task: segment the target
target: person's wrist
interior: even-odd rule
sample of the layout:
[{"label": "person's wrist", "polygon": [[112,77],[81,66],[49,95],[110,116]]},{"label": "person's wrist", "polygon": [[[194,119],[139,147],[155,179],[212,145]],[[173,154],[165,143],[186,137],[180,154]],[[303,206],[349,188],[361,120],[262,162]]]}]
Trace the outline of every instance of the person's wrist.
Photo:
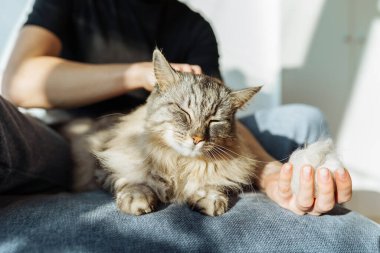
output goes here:
[{"label": "person's wrist", "polygon": [[260,186],[261,190],[265,192],[268,188],[268,185],[272,184],[273,182],[277,182],[281,169],[282,165],[283,164],[277,161],[273,161],[266,164],[261,175]]},{"label": "person's wrist", "polygon": [[127,91],[136,89],[141,88],[141,73],[139,65],[141,63],[130,63],[132,64],[128,64],[123,73],[123,77],[122,84],[123,85],[125,90]]},{"label": "person's wrist", "polygon": [[280,172],[275,172],[269,175],[268,175],[264,178],[263,179],[260,184],[260,190],[266,193],[267,193],[268,189],[270,189],[270,186],[276,182],[278,182],[277,181],[279,177]]},{"label": "person's wrist", "polygon": [[138,63],[131,63],[125,70],[123,76],[123,84],[126,90],[132,90],[142,88],[146,88],[144,89],[150,90],[152,86],[151,83],[153,82],[148,78],[153,75],[153,71],[152,64],[148,62],[140,62]]}]

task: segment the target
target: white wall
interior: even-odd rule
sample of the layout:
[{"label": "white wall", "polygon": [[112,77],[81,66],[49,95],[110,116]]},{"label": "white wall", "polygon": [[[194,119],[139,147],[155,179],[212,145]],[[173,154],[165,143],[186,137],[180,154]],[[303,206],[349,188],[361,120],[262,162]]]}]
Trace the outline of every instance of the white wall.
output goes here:
[{"label": "white wall", "polygon": [[1,4],[0,13],[0,76],[3,71],[10,52],[12,46],[15,39],[17,35],[18,29],[22,24],[25,20],[25,16],[31,5],[32,0],[16,0],[18,1],[10,0],[2,0]]},{"label": "white wall", "polygon": [[380,202],[380,168],[379,164],[380,144],[380,9],[380,0],[315,0],[311,1],[297,0],[283,0],[282,11],[283,15],[282,30],[283,81],[282,86],[284,103],[291,103],[298,102],[312,104],[322,109],[326,116],[337,143],[339,153],[345,165],[350,171],[353,180],[354,194],[353,200],[348,206],[368,216],[380,221],[380,204],[374,205]]},{"label": "white wall", "polygon": [[280,104],[280,84],[281,80],[280,75],[280,0],[206,0],[181,0],[198,12],[199,12],[211,23],[217,38],[219,46],[221,70],[227,84],[234,88],[239,88],[258,85],[264,85],[263,91],[251,105],[247,111],[257,108],[272,107]]},{"label": "white wall", "polygon": [[350,10],[347,0],[315,0],[311,1],[295,0],[283,0],[283,20],[282,24],[283,28],[282,38],[283,84],[283,103],[304,103],[313,105],[319,107],[325,114],[329,123],[333,135],[336,136],[350,94],[351,84],[351,58],[350,47],[345,38],[350,34],[350,25],[348,17]]},{"label": "white wall", "polygon": [[0,13],[0,96],[1,94],[2,78],[4,70],[12,48],[14,42],[18,34],[18,30],[21,26],[25,20],[26,14],[31,6],[33,0],[20,0],[16,1],[10,0],[3,0],[1,4]]},{"label": "white wall", "polygon": [[[322,109],[326,116],[333,134],[336,139],[341,156],[348,168],[358,175],[358,180],[353,181],[356,189],[371,189],[380,192],[380,171],[377,164],[377,156],[380,152],[380,137],[378,129],[380,129],[380,78],[379,74],[380,58],[380,18],[378,6],[379,0],[316,0],[311,4],[307,4],[302,0],[284,0],[282,8],[283,18],[282,26],[283,98],[284,103],[302,102],[314,105]],[[368,180],[362,181],[365,176]]]},{"label": "white wall", "polygon": [[345,162],[349,164],[355,174],[356,178],[361,179],[354,182],[355,188],[366,190],[374,190],[380,193],[380,168],[379,164],[380,144],[380,46],[380,17],[373,19],[370,25],[368,35],[366,38],[364,49],[358,63],[358,68],[353,81],[353,86],[351,94],[349,98],[350,103],[346,107],[337,140],[340,151]]}]

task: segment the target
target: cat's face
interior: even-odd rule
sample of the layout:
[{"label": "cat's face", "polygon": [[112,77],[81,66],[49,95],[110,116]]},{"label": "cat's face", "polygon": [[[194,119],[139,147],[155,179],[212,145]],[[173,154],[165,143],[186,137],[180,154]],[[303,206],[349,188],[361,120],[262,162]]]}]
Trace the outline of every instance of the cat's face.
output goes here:
[{"label": "cat's face", "polygon": [[155,50],[153,59],[157,83],[155,88],[148,100],[147,130],[164,145],[168,146],[184,156],[194,157],[201,156],[211,159],[218,157],[228,156],[226,149],[230,149],[234,145],[236,136],[235,131],[235,112],[246,103],[253,95],[259,91],[260,87],[256,87],[245,89],[241,91],[233,92],[225,86],[220,80],[209,77],[205,75],[197,75],[186,73],[179,73],[172,69],[160,51]]}]

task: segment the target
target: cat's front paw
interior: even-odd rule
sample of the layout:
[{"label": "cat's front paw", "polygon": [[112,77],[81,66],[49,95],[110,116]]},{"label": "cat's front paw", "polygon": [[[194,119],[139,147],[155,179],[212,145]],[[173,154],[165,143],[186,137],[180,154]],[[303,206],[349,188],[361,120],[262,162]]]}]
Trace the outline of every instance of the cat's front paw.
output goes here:
[{"label": "cat's front paw", "polygon": [[119,189],[116,193],[116,202],[119,209],[124,212],[129,214],[138,215],[146,214],[152,212],[155,208],[157,204],[157,197],[149,187],[144,185],[133,185],[131,186],[127,185]]},{"label": "cat's front paw", "polygon": [[195,194],[188,199],[188,203],[191,208],[196,210],[204,214],[211,216],[218,216],[224,214],[228,209],[228,199],[226,195],[216,190],[198,190]]}]

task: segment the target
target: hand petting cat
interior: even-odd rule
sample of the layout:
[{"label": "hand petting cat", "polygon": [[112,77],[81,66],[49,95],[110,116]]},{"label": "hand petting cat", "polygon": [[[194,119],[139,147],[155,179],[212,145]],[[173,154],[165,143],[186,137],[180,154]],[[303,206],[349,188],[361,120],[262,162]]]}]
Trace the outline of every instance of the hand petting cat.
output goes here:
[{"label": "hand petting cat", "polygon": [[[152,91],[155,82],[156,82],[155,78],[153,74],[153,62],[140,62],[138,63],[134,63],[129,66],[126,70],[124,75],[125,83],[131,85],[129,84],[133,83],[133,88],[137,89],[138,88],[143,88],[148,91]],[[202,74],[202,70],[200,66],[182,63],[170,63],[171,67],[177,71],[190,73],[197,74]]]}]

